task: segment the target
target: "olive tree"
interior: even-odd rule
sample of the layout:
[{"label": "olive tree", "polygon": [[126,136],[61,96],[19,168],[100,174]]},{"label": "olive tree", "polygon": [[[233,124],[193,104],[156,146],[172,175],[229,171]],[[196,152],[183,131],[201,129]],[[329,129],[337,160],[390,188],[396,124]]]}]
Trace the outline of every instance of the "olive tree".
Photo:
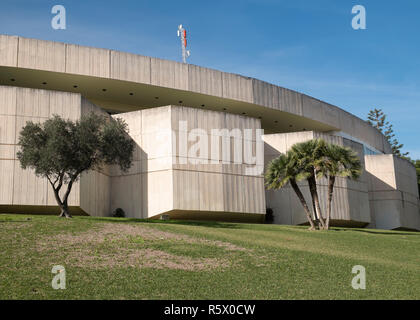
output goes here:
[{"label": "olive tree", "polygon": [[16,154],[23,169],[33,169],[37,176],[46,178],[52,187],[57,203],[61,210],[60,217],[71,217],[68,206],[68,199],[73,185],[79,178],[82,173],[90,170],[99,169],[104,165],[119,165],[122,171],[127,171],[131,166],[134,147],[134,141],[128,136],[126,123],[120,119],[112,119],[104,116],[91,113],[76,121],[67,120],[55,115],[41,124],[28,121],[20,132],[19,141],[20,151]]}]

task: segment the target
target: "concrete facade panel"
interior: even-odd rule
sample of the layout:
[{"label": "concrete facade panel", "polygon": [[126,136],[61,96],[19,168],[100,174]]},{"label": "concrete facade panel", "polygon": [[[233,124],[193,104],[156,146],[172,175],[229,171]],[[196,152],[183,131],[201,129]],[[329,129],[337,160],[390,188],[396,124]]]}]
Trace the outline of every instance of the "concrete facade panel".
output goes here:
[{"label": "concrete facade panel", "polygon": [[16,134],[16,118],[15,116],[7,115],[0,115],[0,144],[15,144]]},{"label": "concrete facade panel", "polygon": [[314,98],[310,97],[306,95],[302,95],[302,115],[308,118],[319,121],[322,121],[322,102]]},{"label": "concrete facade panel", "polygon": [[0,65],[14,67],[18,66],[17,65],[18,42],[18,37],[14,36],[0,35]]},{"label": "concrete facade panel", "polygon": [[90,76],[106,78],[110,78],[110,50],[94,48],[68,44],[66,47],[66,72],[69,73]]},{"label": "concrete facade panel", "polygon": [[181,210],[200,210],[200,200],[199,177],[199,172],[189,171],[173,170],[173,177],[174,189],[173,193],[174,209]]},{"label": "concrete facade panel", "polygon": [[[173,209],[175,205],[175,198],[174,194],[177,194],[181,196],[184,194],[185,190],[179,189],[175,183],[172,170],[165,170],[167,171],[150,172],[145,174],[146,182],[143,182],[143,185],[147,185],[147,196],[145,201],[144,199],[144,204],[147,205],[147,217],[152,217],[169,211]],[[181,200],[185,201],[185,197],[180,199],[183,199]],[[173,193],[175,189],[177,193]],[[185,205],[185,202],[181,203]]]},{"label": "concrete facade panel", "polygon": [[218,133],[214,131],[214,129],[223,128],[225,127],[225,114],[220,112],[211,111],[205,110],[195,109],[196,117],[197,118],[193,117],[192,120],[196,121],[196,128],[199,128],[205,130],[208,134],[220,136],[219,135]]},{"label": "concrete facade panel", "polygon": [[17,95],[16,97],[17,88],[13,87],[4,86],[0,86],[0,90],[1,104],[0,115],[15,115],[16,113],[16,105]]},{"label": "concrete facade panel", "polygon": [[167,130],[171,128],[171,109],[168,105],[168,107],[157,108],[147,109],[141,111],[142,119],[142,124],[141,126],[142,130],[142,134],[150,134],[158,132],[163,130],[163,131]]},{"label": "concrete facade panel", "polygon": [[13,194],[13,205],[47,205],[47,189],[48,187],[46,179],[40,178],[35,175],[33,171],[29,169],[25,170],[20,167],[20,163],[16,160],[14,163]]},{"label": "concrete facade panel", "polygon": [[79,193],[80,191],[80,208],[84,211],[90,215],[95,216],[108,216],[112,213],[109,212],[110,208],[110,178],[96,171],[90,171],[81,175]]},{"label": "concrete facade panel", "polygon": [[366,168],[369,184],[369,195],[371,214],[374,218],[374,223],[370,226],[382,229],[413,229],[420,230],[420,213],[418,209],[418,199],[416,175],[414,166],[408,161],[404,160],[392,155],[370,155],[365,157]]},{"label": "concrete facade panel", "polygon": [[155,58],[151,58],[151,84],[157,86],[163,87],[167,87],[182,90],[188,90],[188,65],[171,61]]},{"label": "concrete facade panel", "polygon": [[50,103],[49,110],[49,117],[51,117],[55,114],[59,115],[64,118],[74,121],[80,119],[81,115],[81,99],[80,95],[72,93],[64,93],[59,93],[51,94],[49,102]]},{"label": "concrete facade panel", "polygon": [[222,97],[222,72],[215,70],[208,69],[193,65],[188,65],[188,90],[208,95],[217,96]]},{"label": "concrete facade panel", "polygon": [[13,185],[14,169],[14,165],[15,161],[12,160],[0,159],[0,177],[1,175],[0,184],[0,204],[5,205],[9,205],[13,203]]},{"label": "concrete facade panel", "polygon": [[223,96],[224,98],[253,103],[253,88],[252,79],[238,75],[227,73],[222,73],[223,91]]},{"label": "concrete facade panel", "polygon": [[143,184],[142,183],[142,174],[133,174],[135,175],[124,176],[120,176],[112,177],[111,190],[111,204],[110,211],[113,212],[118,208],[120,208],[124,210],[126,217],[135,218],[148,218],[143,213],[143,201],[145,200],[142,191]]},{"label": "concrete facade panel", "polygon": [[0,144],[0,160],[13,160],[16,158],[15,155],[15,145],[10,145]]},{"label": "concrete facade panel", "polygon": [[270,190],[266,192],[266,200],[268,204],[269,202],[269,206],[275,213],[273,223],[276,224],[282,224],[291,225],[295,224],[292,218],[292,211],[290,197],[290,191],[285,189],[277,191]]},{"label": "concrete facade panel", "polygon": [[39,117],[48,118],[50,109],[50,92],[45,90],[32,89],[22,88],[17,93],[17,102],[16,115],[20,116],[31,117]]},{"label": "concrete facade panel", "polygon": [[123,52],[111,51],[111,78],[120,80],[136,82],[150,84],[151,82],[151,59],[152,58]]},{"label": "concrete facade panel", "polygon": [[265,82],[258,80],[254,79],[252,80],[253,92],[253,103],[258,105],[267,106],[271,108],[279,108],[279,94],[278,87]]},{"label": "concrete facade panel", "polygon": [[[278,109],[284,111],[299,115],[303,115],[303,101],[302,94],[289,90],[284,88],[278,87],[278,107],[274,103],[274,108],[278,108]],[[276,94],[274,90],[274,95],[276,98]]]},{"label": "concrete facade panel", "polygon": [[223,175],[215,173],[199,172],[198,176],[199,188],[200,211],[224,211],[223,202],[224,195],[223,192]]},{"label": "concrete facade panel", "polygon": [[65,50],[66,46],[64,43],[30,39],[19,37],[18,52],[18,67],[22,68],[43,70],[57,72],[65,72],[66,58],[66,54]]},{"label": "concrete facade panel", "polygon": [[243,182],[243,177],[236,175],[229,175],[227,174],[223,176],[224,180],[223,182],[224,190],[224,210],[228,212],[244,212],[244,205]]}]

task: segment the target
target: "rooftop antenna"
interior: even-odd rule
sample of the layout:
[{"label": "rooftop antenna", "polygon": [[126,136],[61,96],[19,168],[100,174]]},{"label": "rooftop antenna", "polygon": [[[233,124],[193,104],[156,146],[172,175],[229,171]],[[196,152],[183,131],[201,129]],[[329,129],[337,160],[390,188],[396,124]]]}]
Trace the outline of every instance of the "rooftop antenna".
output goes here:
[{"label": "rooftop antenna", "polygon": [[187,45],[187,36],[186,31],[183,27],[181,23],[178,27],[177,36],[180,37],[181,41],[182,49],[182,59],[183,63],[186,63],[187,58],[190,56],[190,51],[186,49]]}]

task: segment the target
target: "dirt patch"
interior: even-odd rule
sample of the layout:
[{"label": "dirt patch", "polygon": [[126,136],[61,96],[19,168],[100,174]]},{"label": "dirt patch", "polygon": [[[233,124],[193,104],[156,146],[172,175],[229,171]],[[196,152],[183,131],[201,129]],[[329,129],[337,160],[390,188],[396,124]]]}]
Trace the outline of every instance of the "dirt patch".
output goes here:
[{"label": "dirt patch", "polygon": [[114,252],[95,252],[88,249],[84,248],[77,251],[68,252],[63,264],[86,268],[104,268],[129,267],[163,269],[173,269],[193,271],[207,270],[222,267],[228,267],[228,262],[216,259],[204,258],[199,259],[182,256],[177,256],[163,251],[148,248],[140,249],[130,249],[124,248]]},{"label": "dirt patch", "polygon": [[77,235],[69,234],[57,235],[56,238],[59,241],[81,243],[100,243],[106,241],[115,241],[119,239],[123,239],[129,237],[140,237],[146,240],[168,240],[181,241],[189,243],[195,243],[211,245],[223,248],[227,250],[236,251],[250,251],[249,249],[243,248],[230,243],[216,240],[210,240],[191,237],[187,235],[180,234],[163,231],[153,228],[138,225],[122,224],[101,224],[95,232],[90,231],[81,233]]},{"label": "dirt patch", "polygon": [[38,252],[48,253],[52,260],[65,255],[64,263],[76,266],[90,268],[119,267],[127,266],[136,267],[147,267],[159,269],[175,269],[192,271],[197,270],[205,270],[230,266],[228,259],[202,258],[195,258],[176,255],[160,250],[140,246],[126,245],[132,241],[153,241],[166,240],[211,245],[223,248],[228,251],[243,251],[248,250],[230,243],[197,238],[185,235],[173,233],[139,225],[114,223],[110,224],[101,224],[91,231],[74,234],[61,234],[40,239],[36,246]]}]

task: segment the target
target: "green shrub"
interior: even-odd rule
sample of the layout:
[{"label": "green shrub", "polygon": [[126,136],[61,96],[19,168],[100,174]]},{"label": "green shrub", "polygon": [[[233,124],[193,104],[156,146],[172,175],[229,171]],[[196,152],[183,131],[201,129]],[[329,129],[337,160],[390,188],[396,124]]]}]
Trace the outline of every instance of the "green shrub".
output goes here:
[{"label": "green shrub", "polygon": [[272,224],[274,220],[273,210],[271,208],[267,208],[266,210],[265,221],[266,224]]},{"label": "green shrub", "polygon": [[123,209],[119,208],[115,209],[113,213],[113,217],[125,217],[125,213]]}]

